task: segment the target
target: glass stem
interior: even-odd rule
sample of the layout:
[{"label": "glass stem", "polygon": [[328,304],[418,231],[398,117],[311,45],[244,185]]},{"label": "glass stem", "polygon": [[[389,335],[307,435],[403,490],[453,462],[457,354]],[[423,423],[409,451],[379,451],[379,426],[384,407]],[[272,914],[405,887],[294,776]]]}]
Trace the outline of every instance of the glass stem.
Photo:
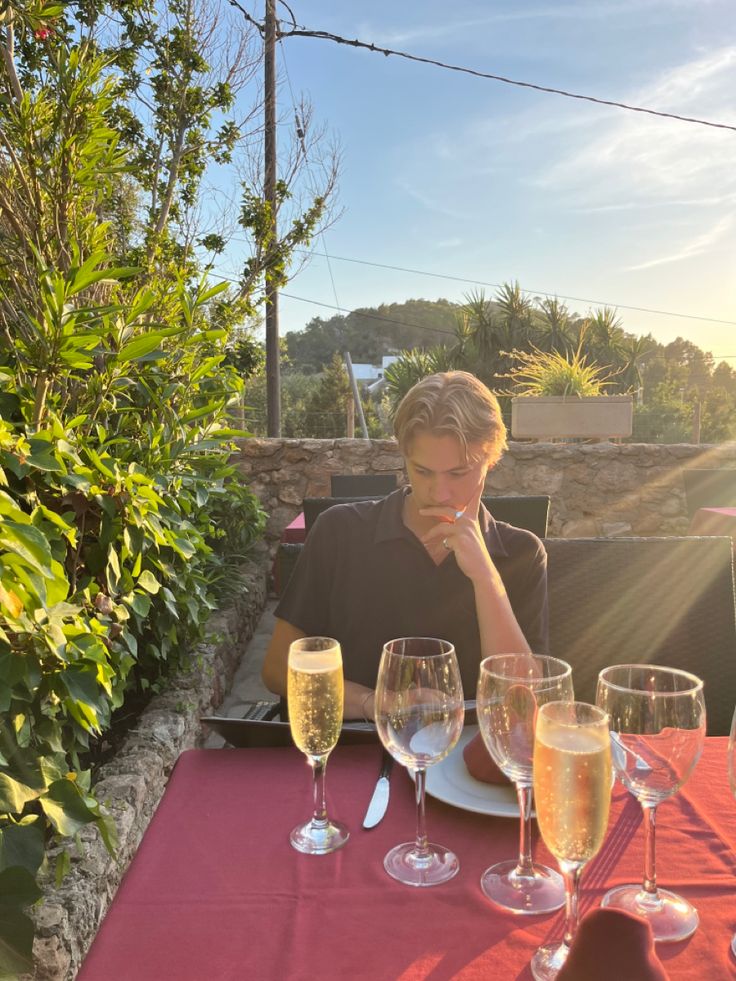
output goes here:
[{"label": "glass stem", "polygon": [[326,827],[328,823],[326,804],[325,777],[327,760],[327,755],[321,756],[310,757],[313,773],[313,810],[312,825],[322,828]]},{"label": "glass stem", "polygon": [[652,900],[656,900],[658,896],[656,878],[655,853],[656,806],[642,804],[645,828],[645,865],[643,883],[643,889]]},{"label": "glass stem", "polygon": [[564,942],[567,947],[571,946],[577,929],[579,917],[579,888],[583,865],[579,863],[567,863],[560,860],[560,869],[563,875],[565,888],[565,923]]},{"label": "glass stem", "polygon": [[425,790],[426,768],[417,768],[415,771],[415,794],[417,810],[416,839],[415,845],[416,851],[420,856],[424,856],[428,854],[428,841],[426,832],[425,813]]},{"label": "glass stem", "polygon": [[529,876],[534,876],[533,864],[531,852],[531,817],[533,794],[532,786],[516,784],[516,789],[520,814],[519,851],[518,863],[516,873]]}]

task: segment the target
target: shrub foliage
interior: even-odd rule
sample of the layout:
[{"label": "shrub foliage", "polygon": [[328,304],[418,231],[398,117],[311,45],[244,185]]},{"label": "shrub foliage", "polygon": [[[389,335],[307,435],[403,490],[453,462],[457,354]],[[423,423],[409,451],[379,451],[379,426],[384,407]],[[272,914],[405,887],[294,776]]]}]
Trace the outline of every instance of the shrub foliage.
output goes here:
[{"label": "shrub foliage", "polygon": [[[198,272],[198,262],[172,223],[194,199],[204,166],[206,114],[199,115],[199,151],[157,162],[166,177],[165,206],[136,210],[136,200],[156,182],[133,158],[132,144],[155,146],[156,128],[171,125],[163,110],[152,118],[153,138],[144,142],[125,101],[125,71],[131,72],[132,49],[121,44],[114,57],[88,36],[83,41],[69,28],[67,4],[0,3],[0,104],[0,613],[0,976],[30,970],[34,930],[26,908],[40,897],[37,881],[49,841],[71,839],[83,826],[94,823],[111,849],[115,831],[94,795],[87,760],[90,742],[102,734],[130,691],[155,687],[166,673],[183,663],[218,596],[233,580],[232,569],[263,529],[263,517],[252,494],[239,484],[228,461],[234,436],[228,411],[241,397],[242,381],[227,356],[229,333],[250,302],[258,271],[252,262],[235,302]],[[321,208],[317,202],[288,241],[258,248],[260,274],[283,276],[290,248],[306,240]],[[187,65],[190,101],[204,98],[194,76],[209,70],[184,44],[179,60]],[[150,27],[146,3],[118,3],[129,38],[135,31],[135,14]],[[257,200],[248,191],[250,232],[257,241],[262,220]],[[91,23],[103,4],[76,5]],[[133,213],[144,214],[137,237],[131,233]],[[172,96],[162,81],[158,86],[162,104]],[[56,874],[63,875],[69,854],[64,850]],[[183,75],[167,68],[171,84]]]}]

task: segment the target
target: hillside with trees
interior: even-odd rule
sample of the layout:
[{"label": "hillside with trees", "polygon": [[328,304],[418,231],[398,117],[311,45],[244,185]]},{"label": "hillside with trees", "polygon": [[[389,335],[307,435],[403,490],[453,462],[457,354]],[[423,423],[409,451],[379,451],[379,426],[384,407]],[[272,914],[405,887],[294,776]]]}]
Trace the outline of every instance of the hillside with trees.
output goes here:
[{"label": "hillside with trees", "polygon": [[[387,387],[378,401],[366,403],[372,432],[388,432],[379,420],[389,418],[392,406],[415,381],[431,372],[456,368],[472,371],[499,394],[510,392],[509,372],[520,362],[515,353],[538,350],[569,355],[578,348],[588,364],[602,367],[609,393],[631,393],[635,395],[634,440],[649,442],[692,442],[697,415],[701,442],[720,442],[736,438],[736,372],[725,360],[717,364],[712,355],[682,337],[665,344],[627,328],[617,310],[604,307],[579,315],[556,298],[531,298],[515,283],[506,283],[490,298],[482,290],[468,294],[464,303],[415,299],[313,320],[302,331],[288,333],[285,338],[284,400],[286,421],[284,436],[345,435],[344,397],[336,395],[340,410],[330,409],[330,419],[318,415],[317,400],[307,415],[307,395],[298,406],[291,391],[315,393],[329,376],[334,391],[335,355],[349,350],[353,361],[379,364],[384,355],[399,355],[399,360],[387,371]],[[254,407],[248,418],[255,431],[261,431],[259,384],[256,378],[246,385],[247,399]]]}]

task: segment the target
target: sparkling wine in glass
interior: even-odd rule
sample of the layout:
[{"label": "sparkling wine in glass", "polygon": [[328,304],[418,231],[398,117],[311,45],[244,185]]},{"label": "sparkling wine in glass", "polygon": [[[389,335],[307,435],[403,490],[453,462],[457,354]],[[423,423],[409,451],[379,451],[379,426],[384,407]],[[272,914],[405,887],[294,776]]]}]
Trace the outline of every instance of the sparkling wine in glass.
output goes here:
[{"label": "sparkling wine in glass", "polygon": [[313,772],[313,815],[310,820],[292,830],[290,840],[294,849],[307,854],[324,854],[343,847],[350,834],[344,825],[328,820],[325,793],[325,775],[327,759],[338,740],[342,724],[344,693],[342,661],[340,645],[335,639],[321,637],[306,637],[294,641],[290,646],[288,658],[287,693],[291,733],[294,743],[307,757]]},{"label": "sparkling wine in glass", "polygon": [[535,806],[539,828],[545,843],[558,862],[565,881],[566,922],[563,942],[539,947],[532,960],[531,967],[535,981],[553,981],[566,959],[577,928],[579,884],[583,868],[597,853],[602,845],[608,823],[611,787],[611,753],[607,714],[597,707],[583,702],[548,702],[540,707],[537,718],[533,762]]},{"label": "sparkling wine in glass", "polygon": [[375,715],[378,734],[384,746],[397,761],[414,772],[417,810],[417,827],[415,841],[398,845],[389,851],[383,865],[390,876],[405,884],[422,887],[435,885],[451,879],[459,869],[457,857],[446,848],[428,841],[425,824],[425,780],[427,767],[444,759],[457,743],[463,727],[464,713],[463,693],[458,664],[453,645],[446,641],[432,638],[400,638],[387,643],[384,647],[379,668],[375,698]]},{"label": "sparkling wine in glass", "polygon": [[655,941],[674,942],[686,939],[696,930],[699,922],[697,911],[687,900],[672,892],[657,887],[655,865],[655,818],[657,805],[675,794],[689,777],[701,754],[705,738],[706,720],[702,681],[688,672],[654,665],[619,665],[606,668],[599,673],[596,702],[610,717],[612,756],[618,778],[639,801],[643,809],[646,838],[643,883],[616,887],[605,895],[601,904],[635,913],[649,921]]},{"label": "sparkling wine in glass", "polygon": [[481,662],[477,693],[477,716],[484,744],[500,769],[515,784],[520,810],[520,842],[518,859],[501,862],[487,869],[481,877],[481,887],[485,895],[498,906],[515,913],[534,914],[551,912],[561,907],[565,900],[564,882],[558,872],[531,860],[531,817],[533,793],[532,775],[535,725],[538,708],[549,701],[573,701],[572,671],[567,663],[552,657],[525,653],[493,655]]}]

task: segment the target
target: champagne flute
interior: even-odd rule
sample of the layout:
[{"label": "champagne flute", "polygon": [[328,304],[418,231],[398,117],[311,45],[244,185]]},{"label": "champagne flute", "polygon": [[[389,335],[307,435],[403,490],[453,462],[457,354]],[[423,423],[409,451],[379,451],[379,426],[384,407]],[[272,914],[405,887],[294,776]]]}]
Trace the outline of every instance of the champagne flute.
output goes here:
[{"label": "champagne flute", "polygon": [[645,847],[645,867],[642,885],[626,885],[614,888],[605,895],[601,904],[634,913],[649,921],[655,941],[674,942],[686,939],[696,930],[699,920],[696,909],[681,896],[657,887],[655,865],[655,818],[657,805],[677,792],[687,779],[698,761],[704,744],[706,720],[702,681],[688,672],[654,665],[620,665],[606,668],[599,673],[596,701],[610,716],[613,761],[617,776],[642,805],[646,832]]},{"label": "champagne flute", "polygon": [[341,650],[338,642],[330,638],[320,637],[304,637],[290,644],[288,660],[287,693],[291,734],[295,745],[306,755],[313,772],[313,815],[309,821],[294,828],[290,835],[291,844],[296,850],[308,854],[324,854],[342,847],[350,835],[345,825],[328,820],[325,796],[325,773],[328,756],[337,743],[342,724],[344,691]]},{"label": "champagne flute", "polygon": [[[728,772],[730,788],[733,795],[736,796],[736,710],[734,714],[729,738],[728,749]],[[732,953],[736,958],[736,934],[734,934],[731,940],[730,947]]]},{"label": "champagne flute", "polygon": [[559,873],[543,865],[534,863],[531,853],[532,769],[535,724],[538,707],[550,701],[573,701],[572,673],[570,665],[553,657],[525,653],[493,655],[481,662],[477,693],[477,713],[480,730],[486,748],[503,773],[515,783],[520,811],[520,843],[518,860],[504,861],[488,868],[481,877],[481,889],[492,902],[509,911],[524,914],[548,913],[560,908],[565,902],[564,882]]},{"label": "champagne flute", "polygon": [[581,874],[586,863],[597,854],[602,844],[608,823],[611,787],[611,748],[607,715],[602,709],[584,702],[548,702],[540,707],[537,718],[533,763],[535,804],[539,828],[545,843],[558,862],[565,880],[566,916],[565,932],[563,942],[539,947],[532,960],[531,967],[535,981],[553,981],[566,959],[578,925],[579,889]]},{"label": "champagne flute", "polygon": [[425,825],[425,780],[427,767],[444,759],[457,743],[463,727],[464,711],[463,691],[455,649],[449,642],[436,638],[411,638],[394,639],[384,646],[379,669],[375,697],[375,714],[377,730],[382,743],[396,761],[414,771],[417,812],[416,840],[396,846],[385,855],[384,867],[390,876],[405,884],[416,886],[431,886],[450,880],[459,870],[458,858],[443,846],[428,842]]}]

